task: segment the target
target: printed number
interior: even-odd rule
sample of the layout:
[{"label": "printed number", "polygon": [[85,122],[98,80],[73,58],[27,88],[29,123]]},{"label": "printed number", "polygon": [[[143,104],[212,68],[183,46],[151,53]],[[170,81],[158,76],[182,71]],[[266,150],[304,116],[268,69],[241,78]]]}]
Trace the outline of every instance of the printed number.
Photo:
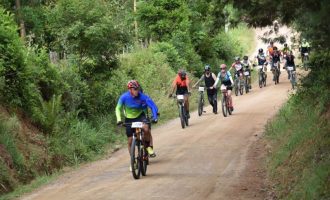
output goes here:
[{"label": "printed number", "polygon": [[184,99],[184,95],[177,95],[177,99],[179,100],[183,100]]},{"label": "printed number", "polygon": [[133,122],[131,127],[134,128],[142,128],[143,126],[143,122]]},{"label": "printed number", "polygon": [[199,91],[204,91],[204,87],[199,87]]}]

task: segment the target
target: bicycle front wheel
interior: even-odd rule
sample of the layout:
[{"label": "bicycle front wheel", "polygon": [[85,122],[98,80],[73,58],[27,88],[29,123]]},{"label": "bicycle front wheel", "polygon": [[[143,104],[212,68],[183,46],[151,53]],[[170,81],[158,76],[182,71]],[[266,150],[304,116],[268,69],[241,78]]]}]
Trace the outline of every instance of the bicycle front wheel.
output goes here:
[{"label": "bicycle front wheel", "polygon": [[202,93],[201,95],[198,102],[198,115],[201,116],[203,112],[203,100]]},{"label": "bicycle front wheel", "polygon": [[141,174],[144,176],[146,176],[148,161],[149,157],[148,159],[148,154],[146,150],[145,145],[143,146],[141,146],[140,154],[141,158],[140,165],[141,163]]},{"label": "bicycle front wheel", "polygon": [[223,93],[223,96],[221,100],[222,106],[222,112],[224,117],[227,117],[227,105],[226,98]]},{"label": "bicycle front wheel", "polygon": [[139,156],[140,154],[140,146],[141,146],[139,142],[134,138],[132,142],[130,155],[131,157],[131,162],[132,174],[134,178],[135,179],[139,179],[140,177],[141,168]]},{"label": "bicycle front wheel", "polygon": [[183,108],[184,110],[184,108],[181,104],[179,107],[179,113],[181,125],[184,130],[185,126],[185,120],[184,117],[185,119],[184,112]]}]

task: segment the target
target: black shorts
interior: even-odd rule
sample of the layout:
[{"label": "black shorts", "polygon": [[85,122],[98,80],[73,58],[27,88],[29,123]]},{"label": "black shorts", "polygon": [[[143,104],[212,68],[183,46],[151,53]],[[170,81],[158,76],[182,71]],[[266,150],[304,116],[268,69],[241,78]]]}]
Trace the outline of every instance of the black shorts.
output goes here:
[{"label": "black shorts", "polygon": [[[146,113],[142,113],[139,117],[135,118],[125,118],[125,123],[140,122],[146,121],[147,119],[146,115],[144,114]],[[132,137],[133,135],[133,131],[135,130],[130,127],[132,126],[126,126],[126,133],[127,137]],[[149,128],[151,128],[150,126],[149,124]]]},{"label": "black shorts", "polygon": [[232,90],[232,85],[230,80],[226,81],[224,81],[221,83],[227,87],[227,90]]},{"label": "black shorts", "polygon": [[188,90],[187,87],[178,87],[176,93],[176,95],[187,95],[188,94]]}]

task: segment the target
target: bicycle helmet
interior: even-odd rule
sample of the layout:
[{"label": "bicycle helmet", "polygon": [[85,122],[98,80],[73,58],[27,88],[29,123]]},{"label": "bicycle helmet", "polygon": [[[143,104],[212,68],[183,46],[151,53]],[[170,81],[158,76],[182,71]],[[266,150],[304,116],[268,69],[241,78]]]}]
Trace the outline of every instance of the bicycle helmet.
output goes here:
[{"label": "bicycle helmet", "polygon": [[240,57],[238,56],[236,56],[235,59],[235,61],[240,61]]},{"label": "bicycle helmet", "polygon": [[273,49],[274,51],[278,50],[276,46],[274,46]]},{"label": "bicycle helmet", "polygon": [[287,43],[284,43],[284,47],[287,47]]},{"label": "bicycle helmet", "polygon": [[178,75],[179,75],[181,79],[185,79],[186,77],[186,72],[184,70],[180,70],[178,73]]},{"label": "bicycle helmet", "polygon": [[131,80],[127,83],[127,87],[128,89],[135,88],[135,89],[140,88],[140,84],[135,80]]},{"label": "bicycle helmet", "polygon": [[204,70],[206,71],[210,71],[211,69],[210,65],[205,65]]},{"label": "bicycle helmet", "polygon": [[257,51],[259,51],[259,53],[263,53],[263,49],[261,48]]},{"label": "bicycle helmet", "polygon": [[245,55],[243,58],[244,60],[248,60],[248,56]]}]

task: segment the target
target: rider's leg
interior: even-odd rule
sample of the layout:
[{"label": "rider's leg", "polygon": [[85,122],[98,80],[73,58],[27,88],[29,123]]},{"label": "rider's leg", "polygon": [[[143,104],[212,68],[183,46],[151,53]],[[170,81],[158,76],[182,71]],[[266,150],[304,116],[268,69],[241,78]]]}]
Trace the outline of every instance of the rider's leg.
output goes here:
[{"label": "rider's leg", "polygon": [[185,108],[188,114],[189,112],[189,102],[188,95],[185,95],[184,98],[185,104]]},{"label": "rider's leg", "polygon": [[230,90],[226,91],[228,92],[228,96],[229,102],[230,107],[233,107],[233,104],[231,94],[232,91]]},{"label": "rider's leg", "polygon": [[151,132],[149,125],[147,125],[147,124],[143,126],[144,136],[146,148],[148,153],[150,157],[155,157],[156,155],[153,150],[153,142]]},{"label": "rider's leg", "polygon": [[213,99],[213,95],[211,94],[206,95],[208,96],[208,100],[212,107],[214,107]]},{"label": "rider's leg", "polygon": [[130,155],[131,144],[132,146],[132,141],[133,137],[131,136],[132,137],[128,137],[128,151]]}]

